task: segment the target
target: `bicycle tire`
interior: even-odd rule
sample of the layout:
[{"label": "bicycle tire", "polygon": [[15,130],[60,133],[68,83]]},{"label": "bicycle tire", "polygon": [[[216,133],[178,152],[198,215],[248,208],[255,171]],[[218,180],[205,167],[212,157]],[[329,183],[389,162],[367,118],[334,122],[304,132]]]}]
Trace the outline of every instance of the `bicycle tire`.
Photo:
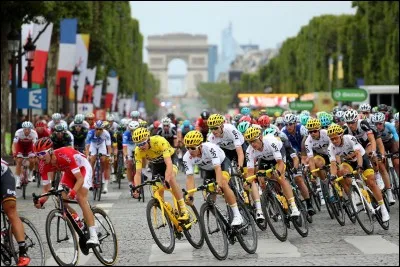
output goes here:
[{"label": "bicycle tire", "polygon": [[[193,205],[187,205],[187,208],[192,210],[188,212],[194,216],[196,221],[192,224],[192,226],[190,229],[186,230],[183,231],[185,236],[190,244],[195,248],[198,249],[202,248],[202,247],[204,243],[204,237],[200,224],[200,217],[198,212],[195,206]],[[196,231],[192,230],[196,227],[199,230],[200,234],[196,233],[195,235],[194,232]],[[199,240],[196,241],[194,237],[200,236]],[[193,222],[193,218],[191,218],[191,222]],[[193,224],[194,224],[195,227],[193,227]]]},{"label": "bicycle tire", "polygon": [[[281,205],[280,201],[274,196],[266,191],[264,191],[261,197],[265,199],[264,200],[262,207],[263,212],[269,226],[271,230],[277,239],[283,242],[287,240],[287,226],[285,220],[285,214]],[[276,227],[280,225],[282,226],[282,230],[278,231]],[[273,223],[277,223],[276,225]]]},{"label": "bicycle tire", "polygon": [[121,187],[121,182],[123,175],[124,166],[123,157],[122,153],[119,153],[118,156],[118,167],[117,172],[118,186],[119,190]]},{"label": "bicycle tire", "polygon": [[392,192],[395,198],[399,199],[399,183],[398,176],[394,168],[392,167],[390,167],[389,170],[390,180],[392,184],[392,188],[393,188]]},{"label": "bicycle tire", "polygon": [[[63,217],[62,212],[57,209],[53,209],[48,215],[46,221],[46,237],[49,248],[52,255],[54,259],[60,266],[69,265],[77,265],[79,258],[79,250],[78,243],[75,231],[72,224],[67,217]],[[69,237],[67,231],[66,234],[65,240],[69,240],[72,236],[73,246],[73,254],[69,249],[67,255],[72,255],[71,261],[65,262],[63,258],[62,260],[56,251],[62,251],[58,249],[55,249],[52,240],[51,242],[51,237],[59,237],[60,227],[65,229],[66,231],[69,230]],[[51,224],[57,224],[56,233],[51,233]],[[56,243],[60,245],[61,241],[57,239]],[[57,222],[52,222],[53,218],[56,218]],[[69,243],[68,241],[65,243]]]},{"label": "bicycle tire", "polygon": [[22,192],[23,190],[22,194],[24,199],[26,199],[26,189],[27,185],[25,184],[23,184],[22,187]]},{"label": "bicycle tire", "polygon": [[[159,238],[155,232],[154,225],[155,227],[155,222],[152,221],[152,213],[154,214],[158,214],[162,215],[160,204],[157,199],[152,198],[148,203],[146,210],[146,215],[149,228],[152,236],[154,240],[160,249],[164,252],[168,254],[170,254],[174,251],[175,245],[175,240],[174,227],[171,222],[171,221],[166,212],[165,211],[163,216],[167,225],[168,225],[169,231],[169,237],[165,237],[168,239],[168,243],[165,245],[162,243],[161,238]],[[157,220],[157,222],[162,222],[163,220],[162,218]],[[159,228],[164,227],[166,226],[165,224],[158,227]],[[152,211],[154,207],[156,210]]]},{"label": "bicycle tire", "polygon": [[96,159],[95,168],[94,179],[92,187],[93,187],[93,200],[95,201],[97,197],[98,191],[98,182],[100,178],[99,177],[100,173],[99,175],[99,163]]},{"label": "bicycle tire", "polygon": [[[366,201],[362,194],[360,195],[359,191],[357,189],[353,184],[350,188],[350,195],[349,199],[351,204],[351,208],[352,208],[356,218],[361,227],[364,231],[366,233],[369,235],[373,234],[374,230],[374,226],[371,212],[367,207],[365,210],[363,203],[360,199],[364,199],[364,201]],[[361,220],[361,215],[364,211],[368,218],[370,227],[368,228],[367,229],[367,224],[363,222],[362,218]],[[357,210],[355,210],[355,204],[353,198],[353,194],[355,194],[359,197],[360,201],[360,202],[357,206]]]},{"label": "bicycle tire", "polygon": [[41,176],[39,171],[34,171],[36,172],[36,176],[35,174],[37,184],[37,188],[40,188],[41,180]]},{"label": "bicycle tire", "polygon": [[101,199],[102,192],[103,188],[103,184],[104,183],[100,182],[100,187],[98,189],[97,196],[97,200],[100,201]]},{"label": "bicycle tire", "polygon": [[308,235],[309,229],[307,215],[308,217],[307,209],[306,211],[305,207],[297,195],[296,193],[294,196],[294,197],[296,205],[298,208],[300,212],[300,216],[299,216],[295,218],[291,218],[291,220],[297,232],[303,237],[307,237]]},{"label": "bicycle tire", "polygon": [[[342,226],[346,225],[345,224],[345,212],[343,209],[343,205],[337,191],[333,187],[332,191],[333,189],[334,202],[331,202],[330,200],[329,204],[336,219],[338,223]],[[331,183],[330,186],[333,186]]]},{"label": "bicycle tire", "polygon": [[[93,248],[92,249],[94,253],[97,258],[103,265],[110,266],[115,264],[118,257],[118,242],[116,232],[114,227],[109,217],[106,212],[102,209],[97,207],[92,207],[92,211],[95,219],[95,223],[99,240],[100,245]],[[104,240],[111,235],[112,240],[113,248],[102,249],[105,242]],[[102,216],[103,220],[100,220],[96,215]],[[108,229],[105,229],[105,222],[108,226]],[[103,253],[107,253],[106,257]],[[110,255],[108,253],[112,253]]]},{"label": "bicycle tire", "polygon": [[353,209],[348,206],[351,205],[351,204],[350,200],[345,200],[347,201],[342,201],[344,210],[348,216],[348,217],[352,223],[353,224],[354,224],[358,221],[357,220],[354,214]]},{"label": "bicycle tire", "polygon": [[321,182],[321,189],[323,197],[325,202],[325,206],[331,219],[334,219],[334,216],[331,210],[329,203],[328,192],[327,185],[324,184],[326,183]]},{"label": "bicycle tire", "polygon": [[[228,255],[228,243],[226,231],[224,226],[214,206],[207,202],[202,204],[200,211],[200,223],[202,231],[204,235],[204,238],[212,254],[219,260],[225,260]],[[217,251],[216,246],[213,245],[209,236],[210,232],[210,215],[215,218],[216,228],[212,233],[221,232],[222,236],[222,240],[223,247],[221,251]]]},{"label": "bicycle tire", "polygon": [[[255,222],[253,217],[245,206],[240,199],[237,203],[240,214],[241,213],[243,220],[243,225],[245,226],[240,226],[240,230],[238,232],[237,238],[240,244],[245,251],[250,254],[254,254],[257,250],[258,242]],[[245,237],[250,237],[250,239],[245,239]],[[251,231],[251,234],[248,233]]]}]

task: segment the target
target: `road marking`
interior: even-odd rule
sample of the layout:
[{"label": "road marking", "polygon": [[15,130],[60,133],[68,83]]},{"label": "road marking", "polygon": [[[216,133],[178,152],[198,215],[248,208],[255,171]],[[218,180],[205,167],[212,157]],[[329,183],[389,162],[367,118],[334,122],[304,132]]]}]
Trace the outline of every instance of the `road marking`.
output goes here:
[{"label": "road marking", "polygon": [[287,240],[284,242],[282,242],[274,238],[275,239],[258,239],[258,245],[257,252],[258,258],[265,258],[288,257],[300,257],[301,255],[298,251],[297,247],[293,245]]},{"label": "road marking", "polygon": [[110,208],[115,204],[111,203],[100,203],[94,206],[104,209],[105,208]]},{"label": "road marking", "polygon": [[155,262],[182,261],[188,261],[193,260],[193,250],[194,248],[187,242],[183,243],[176,243],[175,246],[173,253],[169,254],[164,253],[156,244],[153,244],[151,249],[151,253],[149,257],[149,263]]},{"label": "road marking", "polygon": [[[72,256],[74,251],[72,247],[70,248],[63,248],[57,249],[57,255],[64,253],[68,255],[65,258],[60,255],[60,258],[63,259],[70,261],[72,260]],[[79,256],[78,265],[83,266],[87,265],[86,264],[91,258],[94,255],[92,251],[87,255],[84,255],[80,250],[79,252]],[[52,256],[46,260],[46,266],[58,266],[57,262],[54,259],[50,252],[50,256]]]},{"label": "road marking", "polygon": [[399,254],[399,246],[389,241],[384,239],[381,235],[371,235],[369,236],[344,236],[344,240],[358,249],[365,254]]}]

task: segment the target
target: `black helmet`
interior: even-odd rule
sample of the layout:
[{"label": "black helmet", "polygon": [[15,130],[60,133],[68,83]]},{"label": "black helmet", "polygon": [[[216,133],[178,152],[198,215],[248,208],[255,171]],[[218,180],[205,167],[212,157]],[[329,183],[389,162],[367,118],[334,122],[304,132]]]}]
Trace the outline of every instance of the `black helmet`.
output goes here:
[{"label": "black helmet", "polygon": [[206,110],[203,110],[201,113],[201,117],[203,120],[207,120],[209,118],[210,114],[210,112]]},{"label": "black helmet", "polygon": [[175,118],[175,114],[173,113],[168,113],[167,116],[169,118],[172,120],[176,119]]},{"label": "black helmet", "polygon": [[379,104],[378,107],[378,111],[383,112],[387,112],[388,110],[388,106],[385,104]]}]

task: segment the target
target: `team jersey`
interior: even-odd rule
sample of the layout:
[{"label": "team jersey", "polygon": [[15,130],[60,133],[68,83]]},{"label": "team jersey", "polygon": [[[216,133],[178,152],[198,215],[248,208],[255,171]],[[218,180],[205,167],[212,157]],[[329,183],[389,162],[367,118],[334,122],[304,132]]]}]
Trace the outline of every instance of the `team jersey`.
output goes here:
[{"label": "team jersey", "polygon": [[74,124],[70,129],[72,134],[74,138],[74,142],[75,146],[80,147],[84,147],[85,145],[85,141],[87,137],[89,129],[90,128],[86,128],[82,127],[80,131],[78,132],[75,127]]},{"label": "team jersey", "polygon": [[247,147],[246,153],[247,167],[253,169],[254,167],[255,162],[260,158],[268,161],[275,160],[284,160],[284,156],[283,158],[281,151],[283,144],[282,142],[273,136],[269,135],[265,135],[262,140],[263,144],[262,151],[256,150],[251,146]]},{"label": "team jersey", "polygon": [[375,138],[380,138],[380,136],[376,128],[371,126],[368,122],[367,120],[358,120],[357,125],[357,129],[353,132],[347,124],[344,131],[344,135],[348,134],[353,136],[357,138],[357,140],[363,147],[367,146],[369,142],[368,137],[369,134],[373,134]]},{"label": "team jersey", "polygon": [[336,155],[340,156],[346,161],[354,162],[358,160],[356,156],[355,151],[356,150],[360,151],[362,157],[365,153],[364,149],[354,136],[348,135],[343,135],[342,144],[339,146],[335,146],[331,141],[328,147],[328,153],[330,161],[336,161]]},{"label": "team jersey", "polygon": [[153,163],[158,163],[162,162],[165,158],[170,157],[174,154],[175,150],[174,149],[164,137],[160,136],[151,136],[149,142],[149,147],[150,148],[145,151],[140,150],[138,146],[135,149],[135,153],[136,169],[142,169],[143,159],[147,159],[149,161]]},{"label": "team jersey", "polygon": [[177,130],[175,124],[170,123],[170,125],[167,131],[166,132],[164,128],[161,124],[159,128],[158,127],[157,135],[159,135],[163,137],[169,142],[172,147],[173,145],[174,139],[177,138]]},{"label": "team jersey", "polygon": [[197,119],[195,129],[199,131],[203,134],[207,134],[209,130],[207,123],[201,118],[201,117]]},{"label": "team jersey", "polygon": [[122,138],[122,145],[125,146],[133,146],[136,144],[133,141],[132,136],[132,132],[129,130],[127,130],[123,133]]},{"label": "team jersey", "polygon": [[103,131],[100,136],[96,136],[96,131],[97,130],[93,129],[89,131],[86,140],[86,145],[93,145],[97,148],[99,148],[103,142],[104,142],[106,146],[111,146],[111,140],[109,132],[107,130],[103,130]]},{"label": "team jersey", "polygon": [[53,148],[56,149],[69,146],[73,146],[73,143],[70,135],[66,132],[65,131],[60,139],[57,135],[57,133],[53,132],[50,137],[53,143]]},{"label": "team jersey", "polygon": [[45,126],[44,128],[41,132],[37,131],[36,132],[38,136],[38,139],[45,137],[50,137],[50,132]]},{"label": "team jersey", "polygon": [[30,145],[34,143],[38,140],[38,135],[36,131],[32,129],[31,129],[29,134],[25,136],[24,129],[21,128],[16,131],[13,141],[13,143],[18,143],[24,145]]},{"label": "team jersey", "polygon": [[310,134],[307,138],[305,142],[305,149],[308,157],[310,158],[314,156],[314,151],[319,154],[326,155],[328,155],[328,147],[330,143],[330,140],[328,135],[327,134],[327,130],[323,129],[320,130],[320,135],[319,139],[313,139]]},{"label": "team jersey", "polygon": [[209,142],[204,142],[206,143],[202,143],[201,152],[201,157],[194,157],[190,155],[188,150],[183,157],[183,163],[186,175],[193,175],[194,171],[194,165],[198,165],[199,168],[205,170],[214,170],[215,166],[220,165],[225,159],[225,154],[221,148],[216,145]]},{"label": "team jersey", "polygon": [[9,167],[8,168],[8,163],[1,158],[1,176],[3,176],[3,174],[7,171]]},{"label": "team jersey", "polygon": [[388,122],[385,122],[385,126],[383,130],[381,131],[378,130],[379,133],[381,137],[383,143],[385,143],[389,142],[393,139],[397,142],[399,141],[399,137],[396,130],[394,125]]},{"label": "team jersey", "polygon": [[114,134],[115,144],[118,150],[122,150],[123,148],[123,133],[125,133],[117,130]]},{"label": "team jersey", "polygon": [[287,126],[283,127],[281,131],[287,136],[289,141],[293,147],[297,152],[300,152],[301,150],[301,145],[303,138],[304,137],[308,135],[308,131],[307,130],[303,125],[299,124],[298,123],[295,127],[295,134],[293,135],[289,133],[286,127]]},{"label": "team jersey", "polygon": [[244,138],[241,132],[238,131],[233,125],[229,124],[224,124],[222,137],[217,137],[212,133],[207,137],[208,141],[221,147],[228,150],[233,150],[237,148],[235,147],[241,147],[244,142]]}]

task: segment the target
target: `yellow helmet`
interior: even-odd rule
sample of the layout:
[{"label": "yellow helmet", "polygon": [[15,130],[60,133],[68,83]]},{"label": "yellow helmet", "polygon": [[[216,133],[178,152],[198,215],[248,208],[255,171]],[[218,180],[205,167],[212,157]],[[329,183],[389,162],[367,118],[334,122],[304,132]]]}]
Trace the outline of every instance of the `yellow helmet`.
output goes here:
[{"label": "yellow helmet", "polygon": [[252,141],[259,137],[261,134],[261,130],[258,128],[254,127],[250,127],[245,131],[244,136],[245,140],[248,141]]},{"label": "yellow helmet", "polygon": [[216,127],[220,126],[225,123],[224,122],[225,120],[223,116],[219,114],[213,114],[208,118],[207,123],[208,127]]},{"label": "yellow helmet", "polygon": [[319,129],[321,128],[321,123],[319,119],[313,118],[309,118],[306,124],[306,127],[308,130]]},{"label": "yellow helmet", "polygon": [[196,130],[192,130],[187,133],[184,138],[184,145],[187,147],[192,147],[200,145],[203,141],[203,136],[200,132]]},{"label": "yellow helmet", "polygon": [[336,124],[332,124],[328,127],[327,132],[327,133],[330,137],[332,135],[336,135],[336,134],[338,135],[343,134],[344,130],[343,129],[340,125]]},{"label": "yellow helmet", "polygon": [[140,143],[145,141],[150,137],[150,133],[146,128],[140,127],[135,130],[132,135],[132,140],[133,138],[134,143]]},{"label": "yellow helmet", "polygon": [[141,120],[139,122],[140,127],[147,127],[147,121]]}]

